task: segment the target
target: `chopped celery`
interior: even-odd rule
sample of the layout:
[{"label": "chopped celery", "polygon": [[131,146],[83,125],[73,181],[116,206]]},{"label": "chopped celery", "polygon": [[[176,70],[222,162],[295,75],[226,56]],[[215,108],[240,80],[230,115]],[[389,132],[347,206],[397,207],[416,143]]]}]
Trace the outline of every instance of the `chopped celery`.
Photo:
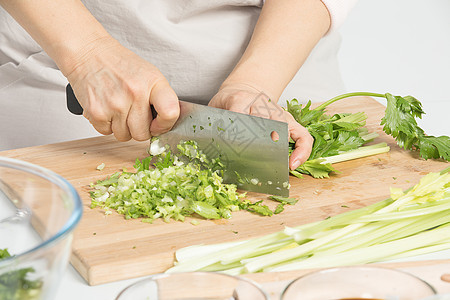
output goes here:
[{"label": "chopped celery", "polygon": [[[150,223],[154,220],[160,218],[167,222],[171,219],[184,221],[185,217],[195,214],[207,219],[231,218],[232,212],[242,209],[269,217],[274,213],[260,201],[253,203],[244,199],[245,195],[237,192],[237,186],[230,184],[224,184],[221,175],[223,166],[218,159],[208,159],[193,141],[181,142],[177,147],[179,154],[173,154],[167,146],[161,147],[156,139],[149,150],[154,154],[142,160],[137,160],[134,166],[137,172],[119,172],[104,180],[91,185],[91,208],[100,207],[105,209],[107,214],[111,214],[110,208],[124,215],[126,219],[135,218],[143,218],[144,222]],[[155,168],[151,168],[153,162]]]}]

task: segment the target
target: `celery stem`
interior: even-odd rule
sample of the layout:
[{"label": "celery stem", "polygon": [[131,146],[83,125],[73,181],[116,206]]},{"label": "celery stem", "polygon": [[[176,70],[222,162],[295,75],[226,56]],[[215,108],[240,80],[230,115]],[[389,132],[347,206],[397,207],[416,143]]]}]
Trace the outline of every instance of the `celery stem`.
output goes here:
[{"label": "celery stem", "polygon": [[346,98],[356,96],[363,96],[380,97],[385,98],[385,96],[384,94],[368,92],[350,92],[352,93],[348,93],[340,95],[330,99],[322,104],[316,108],[314,109],[317,110],[321,110],[328,106],[336,101]]}]

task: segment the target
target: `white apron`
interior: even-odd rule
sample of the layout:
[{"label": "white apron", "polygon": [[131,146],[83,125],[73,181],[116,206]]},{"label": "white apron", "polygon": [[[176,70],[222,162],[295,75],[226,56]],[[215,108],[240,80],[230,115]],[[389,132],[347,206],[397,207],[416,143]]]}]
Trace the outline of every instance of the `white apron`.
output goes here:
[{"label": "white apron", "polygon": [[[157,66],[168,80],[180,99],[207,104],[239,59],[247,45],[263,4],[261,0],[126,0],[110,0],[106,1],[84,0],[84,4],[114,38],[118,39],[123,45]],[[67,81],[50,58],[45,53],[32,39],[4,10],[0,8],[0,150],[44,144],[89,137],[98,135],[89,122],[81,116],[71,115],[67,110],[65,102],[65,87]],[[333,33],[323,38],[280,98],[280,105],[291,99],[321,101],[344,91],[340,76],[336,57],[340,41],[339,34]]]}]

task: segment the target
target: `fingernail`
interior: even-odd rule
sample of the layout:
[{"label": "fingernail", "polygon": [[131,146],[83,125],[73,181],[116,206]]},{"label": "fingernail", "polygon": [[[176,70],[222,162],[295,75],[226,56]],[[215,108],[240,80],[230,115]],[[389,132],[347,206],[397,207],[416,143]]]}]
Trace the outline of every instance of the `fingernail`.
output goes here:
[{"label": "fingernail", "polygon": [[300,161],[301,160],[298,159],[294,160],[294,161],[291,166],[291,170],[294,170],[300,166]]}]

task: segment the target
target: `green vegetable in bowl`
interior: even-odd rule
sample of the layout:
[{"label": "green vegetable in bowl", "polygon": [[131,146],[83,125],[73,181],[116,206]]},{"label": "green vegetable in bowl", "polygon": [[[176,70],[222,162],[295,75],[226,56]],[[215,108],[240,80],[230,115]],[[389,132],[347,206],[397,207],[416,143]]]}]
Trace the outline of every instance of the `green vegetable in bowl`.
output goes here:
[{"label": "green vegetable in bowl", "polygon": [[[355,96],[368,96],[385,98],[387,102],[385,115],[381,120],[384,132],[394,137],[398,145],[406,150],[416,150],[423,159],[437,159],[450,160],[450,138],[446,136],[435,137],[426,135],[416,122],[416,118],[421,118],[424,113],[420,102],[412,96],[394,96],[388,93],[384,94],[365,92],[353,92],[334,97],[314,109],[310,109],[311,101],[303,107],[295,98],[287,103],[287,109],[294,117],[298,123],[306,127],[315,140],[311,154],[308,160],[291,173],[300,178],[302,174],[308,174],[316,178],[329,177],[329,173],[336,171],[331,164],[361,157],[378,154],[389,151],[389,147],[384,143],[367,146],[363,146],[379,135],[375,133],[370,133],[364,128],[366,117],[364,113],[360,112],[352,114],[343,113],[330,116],[325,114],[325,107],[339,100]],[[290,142],[290,151],[294,150],[294,143]]]},{"label": "green vegetable in bowl", "polygon": [[[222,172],[223,166],[219,159],[208,159],[193,140],[179,143],[177,155],[162,146],[150,149],[150,156],[142,160],[136,160],[135,167],[136,173],[126,172],[116,173],[102,181],[92,184],[91,199],[91,208],[100,207],[106,209],[107,214],[111,213],[110,208],[124,215],[126,219],[135,218],[142,218],[143,222],[152,222],[156,219],[161,218],[167,222],[171,219],[184,221],[185,217],[196,214],[206,219],[231,218],[232,211],[245,210],[265,216],[272,216],[274,212],[260,201],[253,203],[244,199],[245,195],[238,193],[236,185],[223,183]],[[279,213],[281,208],[275,209],[275,213]]]},{"label": "green vegetable in bowl", "polygon": [[11,257],[11,256],[7,249],[0,249],[0,260],[10,257]]},{"label": "green vegetable in bowl", "polygon": [[[41,289],[42,285],[42,281],[38,279],[34,280],[29,279],[30,275],[35,272],[34,268],[29,267],[7,272],[0,275],[0,300],[32,300],[39,299]],[[0,260],[5,259],[11,257],[11,256],[7,249],[0,249]]]}]

